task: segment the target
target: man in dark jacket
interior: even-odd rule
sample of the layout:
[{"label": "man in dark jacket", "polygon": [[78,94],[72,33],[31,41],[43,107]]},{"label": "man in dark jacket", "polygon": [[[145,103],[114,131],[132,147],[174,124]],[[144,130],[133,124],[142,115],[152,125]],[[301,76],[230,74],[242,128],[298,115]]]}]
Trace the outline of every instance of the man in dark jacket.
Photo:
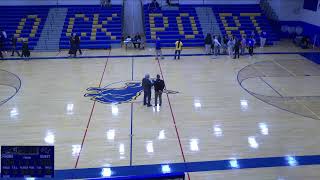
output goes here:
[{"label": "man in dark jacket", "polygon": [[152,106],[151,103],[151,88],[153,85],[150,79],[150,78],[149,74],[146,74],[142,81],[142,85],[144,92],[144,105],[147,105],[148,107]]},{"label": "man in dark jacket", "polygon": [[76,51],[75,49],[75,56],[77,52],[78,50],[81,56],[82,54],[82,52],[80,46],[80,38],[75,32],[74,36],[75,40]]},{"label": "man in dark jacket", "polygon": [[235,60],[237,56],[239,60],[240,55],[240,51],[241,41],[237,39],[235,44],[234,47],[234,58]]},{"label": "man in dark jacket", "polygon": [[158,99],[159,97],[159,106],[163,105],[162,104],[162,94],[165,87],[165,85],[164,81],[160,79],[160,75],[158,73],[156,81],[154,82],[155,98],[155,106],[157,106]]},{"label": "man in dark jacket", "polygon": [[16,49],[17,39],[17,38],[14,34],[12,37],[12,52],[11,56],[14,56],[15,51],[19,57],[20,55],[20,54],[18,50]]}]

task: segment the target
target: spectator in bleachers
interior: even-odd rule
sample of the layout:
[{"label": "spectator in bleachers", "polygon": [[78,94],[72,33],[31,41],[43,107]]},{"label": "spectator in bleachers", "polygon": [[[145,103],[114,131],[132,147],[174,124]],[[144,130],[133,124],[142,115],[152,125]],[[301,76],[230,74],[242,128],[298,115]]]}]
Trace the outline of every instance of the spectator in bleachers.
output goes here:
[{"label": "spectator in bleachers", "polygon": [[260,34],[260,48],[263,48],[265,45],[267,39],[267,35],[265,31],[262,31]]},{"label": "spectator in bleachers", "polygon": [[211,48],[212,42],[212,38],[210,33],[208,33],[205,39],[205,52],[207,55],[211,54]]},{"label": "spectator in bleachers", "polygon": [[69,40],[70,44],[69,55],[69,57],[73,56],[76,57],[76,49],[75,38],[72,34],[72,36],[70,36]]},{"label": "spectator in bleachers", "polygon": [[248,47],[249,55],[252,56],[253,56],[253,51],[255,44],[255,40],[253,36],[251,36],[251,37],[248,41]]},{"label": "spectator in bleachers", "polygon": [[161,59],[165,59],[164,58],[162,54],[161,45],[160,37],[157,37],[156,42],[156,59],[157,61],[160,54]]},{"label": "spectator in bleachers", "polygon": [[245,52],[245,51],[247,44],[246,37],[244,36],[242,36],[241,45],[241,54],[242,56]]},{"label": "spectator in bleachers", "polygon": [[171,6],[171,0],[166,0],[168,6]]},{"label": "spectator in bleachers", "polygon": [[156,1],[158,0],[152,0],[152,1],[149,5],[149,11],[153,12],[154,11],[155,11],[160,8],[160,6],[158,2]]},{"label": "spectator in bleachers", "polygon": [[22,52],[21,57],[30,57],[30,52],[28,44],[28,40],[25,38],[23,38],[22,43]]},{"label": "spectator in bleachers", "polygon": [[100,0],[101,7],[109,7],[111,4],[111,0]]},{"label": "spectator in bleachers", "polygon": [[251,35],[251,37],[255,37],[256,35],[254,30],[252,30]]},{"label": "spectator in bleachers", "polygon": [[136,46],[137,44],[139,49],[140,49],[141,43],[141,36],[138,34],[136,34],[135,37],[134,36],[132,43],[133,41],[134,48],[138,48]]},{"label": "spectator in bleachers", "polygon": [[182,50],[183,42],[182,44],[181,39],[179,39],[179,40],[175,42],[175,54],[174,58],[175,60],[177,55],[178,55],[178,59],[180,59],[180,55]]},{"label": "spectator in bleachers", "polygon": [[236,38],[236,42],[234,46],[234,58],[235,60],[237,56],[239,60],[240,56],[240,52],[241,40],[237,40]]},{"label": "spectator in bleachers", "polygon": [[228,55],[231,57],[233,54],[234,42],[232,38],[232,36],[228,41],[227,45],[228,49]]},{"label": "spectator in bleachers", "polygon": [[12,45],[12,52],[11,56],[14,56],[14,53],[17,53],[18,56],[20,56],[20,54],[18,50],[16,48],[17,41],[17,37],[14,35],[13,35],[11,40],[13,41],[11,41]]},{"label": "spectator in bleachers", "polygon": [[75,57],[77,53],[78,50],[81,56],[82,54],[82,52],[80,46],[81,41],[80,36],[79,36],[75,33],[73,34],[75,46]]},{"label": "spectator in bleachers", "polygon": [[218,38],[216,35],[213,42],[214,48],[214,56],[217,56],[219,54],[219,50],[221,45],[219,41],[218,42]]}]

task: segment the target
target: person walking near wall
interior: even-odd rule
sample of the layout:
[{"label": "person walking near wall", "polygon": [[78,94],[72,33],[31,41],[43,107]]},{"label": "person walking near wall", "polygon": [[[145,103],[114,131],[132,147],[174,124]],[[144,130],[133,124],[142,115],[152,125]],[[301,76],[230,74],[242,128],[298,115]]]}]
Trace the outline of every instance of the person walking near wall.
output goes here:
[{"label": "person walking near wall", "polygon": [[156,42],[156,56],[155,60],[158,60],[159,55],[161,59],[165,59],[164,58],[162,54],[161,45],[160,37],[157,37]]},{"label": "person walking near wall", "polygon": [[70,46],[69,53],[69,57],[76,57],[76,49],[75,38],[72,34],[72,36],[70,36],[69,40]]},{"label": "person walking near wall", "polygon": [[212,38],[210,33],[208,33],[205,39],[205,52],[207,55],[211,54],[211,48],[212,42]]},{"label": "person walking near wall", "polygon": [[175,42],[175,54],[174,58],[175,60],[177,55],[179,60],[180,59],[180,55],[182,50],[183,42],[182,44],[181,39],[179,39],[179,40]]},{"label": "person walking near wall", "polygon": [[75,50],[75,57],[77,53],[78,50],[81,56],[82,54],[82,52],[80,47],[81,39],[80,41],[80,36],[78,36],[75,32],[74,35],[72,36],[74,36]]},{"label": "person walking near wall", "polygon": [[11,40],[12,44],[12,52],[11,56],[14,56],[14,53],[17,53],[18,56],[20,56],[20,54],[18,50],[16,49],[17,39],[17,38],[14,34],[12,37],[12,42]]},{"label": "person walking near wall", "polygon": [[22,44],[22,52],[21,57],[26,57],[24,58],[29,57],[30,57],[30,52],[28,44],[28,40],[25,38],[24,37]]},{"label": "person walking near wall", "polygon": [[242,36],[241,45],[241,55],[244,55],[247,44],[246,37],[244,36]]},{"label": "person walking near wall", "polygon": [[228,55],[231,57],[233,54],[234,43],[232,42],[234,42],[232,38],[230,38],[227,44],[228,48]]},{"label": "person walking near wall", "polygon": [[214,57],[215,57],[219,54],[219,50],[221,45],[219,41],[218,42],[218,38],[216,35],[213,42],[214,48]]},{"label": "person walking near wall", "polygon": [[264,31],[262,31],[260,35],[260,48],[264,48],[267,38],[267,33]]},{"label": "person walking near wall", "polygon": [[253,37],[251,37],[248,41],[248,47],[249,55],[252,56],[253,56],[253,51],[255,43],[255,41]]},{"label": "person walking near wall", "polygon": [[235,60],[237,56],[239,60],[240,56],[240,52],[241,40],[237,40],[236,38],[236,42],[234,46],[234,58]]}]

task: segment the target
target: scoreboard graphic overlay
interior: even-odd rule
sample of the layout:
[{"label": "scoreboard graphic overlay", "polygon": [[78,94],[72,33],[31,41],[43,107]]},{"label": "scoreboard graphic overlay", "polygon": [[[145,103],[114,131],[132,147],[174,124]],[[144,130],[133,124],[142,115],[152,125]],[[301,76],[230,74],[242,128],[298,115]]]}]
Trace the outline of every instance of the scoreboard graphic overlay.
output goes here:
[{"label": "scoreboard graphic overlay", "polygon": [[1,146],[1,178],[20,178],[25,177],[46,178],[50,178],[54,177],[54,146]]}]

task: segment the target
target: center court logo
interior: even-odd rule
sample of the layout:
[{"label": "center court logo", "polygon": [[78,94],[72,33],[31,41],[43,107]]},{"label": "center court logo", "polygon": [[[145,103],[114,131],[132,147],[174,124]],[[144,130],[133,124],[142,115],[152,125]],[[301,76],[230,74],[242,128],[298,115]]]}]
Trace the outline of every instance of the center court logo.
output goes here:
[{"label": "center court logo", "polygon": [[[110,84],[102,88],[98,87],[93,87],[87,88],[87,93],[83,96],[87,97],[91,97],[91,100],[106,104],[118,104],[131,102],[137,99],[141,94],[143,90],[142,83],[137,81],[121,81],[123,82],[118,82]],[[175,91],[166,90],[167,91],[164,93],[173,94],[179,93]]]}]

